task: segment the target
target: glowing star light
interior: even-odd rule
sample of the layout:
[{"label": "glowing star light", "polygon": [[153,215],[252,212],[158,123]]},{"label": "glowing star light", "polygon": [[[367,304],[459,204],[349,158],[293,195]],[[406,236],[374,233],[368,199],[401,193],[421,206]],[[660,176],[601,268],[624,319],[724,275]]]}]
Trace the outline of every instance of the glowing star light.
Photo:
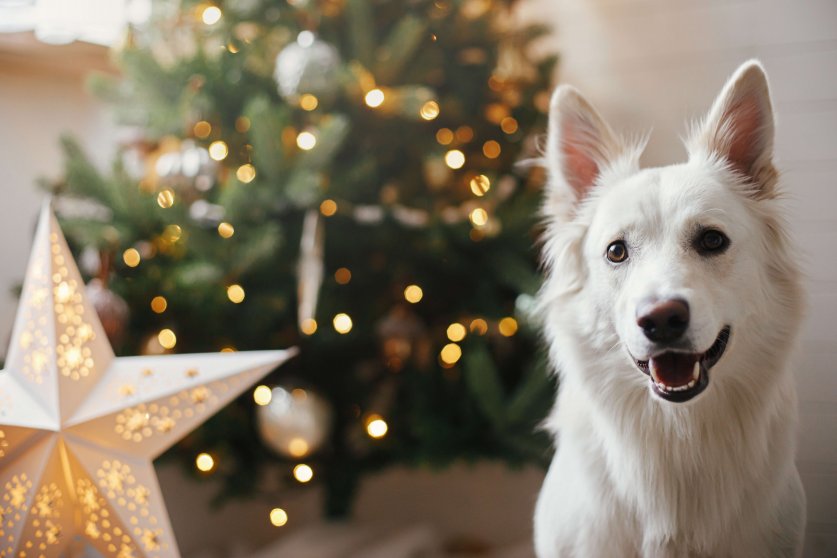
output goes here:
[{"label": "glowing star light", "polygon": [[85,299],[83,282],[50,207],[42,210],[5,368],[0,376],[0,556],[40,556],[48,558],[65,557],[80,539],[107,557],[177,558],[179,554],[154,470],[152,460],[293,354],[292,350],[115,358],[93,306]]}]

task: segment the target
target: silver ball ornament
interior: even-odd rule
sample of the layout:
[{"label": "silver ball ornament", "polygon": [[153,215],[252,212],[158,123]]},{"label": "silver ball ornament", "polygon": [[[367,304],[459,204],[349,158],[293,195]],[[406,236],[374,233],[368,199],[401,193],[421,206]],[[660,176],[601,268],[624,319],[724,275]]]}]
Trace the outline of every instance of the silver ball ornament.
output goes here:
[{"label": "silver ball ornament", "polygon": [[299,459],[317,451],[325,442],[329,436],[331,423],[331,408],[325,400],[311,391],[299,389],[287,390],[281,387],[273,387],[271,394],[271,399],[269,403],[258,408],[258,424],[261,437],[268,446],[283,456]]},{"label": "silver ball ornament", "polygon": [[162,154],[156,161],[155,170],[162,184],[166,186],[173,187],[181,191],[194,189],[203,192],[210,190],[215,184],[217,165],[211,158],[207,149],[196,144],[191,140],[184,140],[181,145],[179,150]]},{"label": "silver ball ornament", "polygon": [[319,39],[310,31],[302,31],[298,36],[296,41],[290,43],[281,50],[276,59],[274,75],[279,93],[286,101],[293,102],[302,94],[312,94],[321,98],[330,98],[336,93],[338,85],[337,76],[341,61],[337,49],[332,45]]}]

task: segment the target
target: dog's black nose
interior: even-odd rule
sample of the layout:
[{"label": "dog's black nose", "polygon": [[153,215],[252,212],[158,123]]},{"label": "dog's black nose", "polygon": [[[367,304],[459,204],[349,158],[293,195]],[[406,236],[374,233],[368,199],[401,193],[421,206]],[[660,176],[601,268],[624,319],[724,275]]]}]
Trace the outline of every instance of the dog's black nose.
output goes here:
[{"label": "dog's black nose", "polygon": [[669,343],[678,339],[682,336],[688,327],[690,315],[688,303],[681,299],[669,299],[664,301],[654,300],[648,300],[639,304],[637,312],[637,323],[649,340],[658,343]]}]

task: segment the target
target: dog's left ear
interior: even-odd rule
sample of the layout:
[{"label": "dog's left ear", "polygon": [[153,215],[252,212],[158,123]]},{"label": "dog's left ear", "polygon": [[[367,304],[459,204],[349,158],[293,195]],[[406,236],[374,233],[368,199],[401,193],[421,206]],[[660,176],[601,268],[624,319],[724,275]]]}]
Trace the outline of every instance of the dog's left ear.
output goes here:
[{"label": "dog's left ear", "polygon": [[720,156],[755,189],[752,193],[757,197],[771,197],[778,175],[773,164],[774,118],[766,74],[761,64],[754,59],[740,66],[725,85],[705,119],[692,135],[688,143],[690,157]]}]

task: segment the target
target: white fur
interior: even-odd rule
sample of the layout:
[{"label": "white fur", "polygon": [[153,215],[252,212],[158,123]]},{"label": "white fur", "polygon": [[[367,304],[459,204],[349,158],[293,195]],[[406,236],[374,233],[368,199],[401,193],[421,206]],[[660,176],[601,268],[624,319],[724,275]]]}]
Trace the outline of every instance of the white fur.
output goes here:
[{"label": "white fur", "polygon": [[[661,168],[640,169],[638,162],[642,147],[620,140],[576,90],[565,86],[556,90],[551,110],[547,160],[551,180],[544,210],[548,220],[544,249],[547,277],[539,300],[551,359],[560,379],[558,398],[546,426],[555,434],[557,450],[542,489],[535,512],[535,540],[538,557],[799,557],[805,522],[805,498],[794,462],[797,397],[787,359],[796,338],[803,302],[794,255],[783,230],[776,170],[772,166],[773,118],[765,74],[758,62],[750,61],[738,69],[688,141],[689,161]],[[730,343],[720,361],[709,371],[709,388],[690,402],[672,403],[655,396],[632,358],[647,359],[652,348],[636,323],[636,305],[647,296],[685,298],[692,310],[688,338],[697,353],[707,350],[725,324],[733,328]],[[707,258],[696,253],[688,239],[698,225],[719,228],[732,240],[726,253]],[[629,260],[615,267],[604,258],[607,244],[623,236],[629,245]]]}]

